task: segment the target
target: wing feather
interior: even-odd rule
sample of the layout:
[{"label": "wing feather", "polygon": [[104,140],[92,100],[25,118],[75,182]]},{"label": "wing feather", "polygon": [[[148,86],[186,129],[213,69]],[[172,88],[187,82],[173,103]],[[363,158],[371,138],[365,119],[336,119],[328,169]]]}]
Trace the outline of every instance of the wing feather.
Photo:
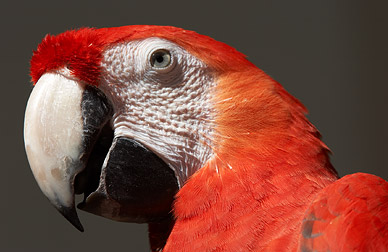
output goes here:
[{"label": "wing feather", "polygon": [[304,217],[300,239],[300,250],[304,252],[315,251],[329,251],[333,252],[340,251],[388,251],[388,182],[374,175],[360,173],[356,173],[342,178],[321,191],[317,197],[310,206]]}]

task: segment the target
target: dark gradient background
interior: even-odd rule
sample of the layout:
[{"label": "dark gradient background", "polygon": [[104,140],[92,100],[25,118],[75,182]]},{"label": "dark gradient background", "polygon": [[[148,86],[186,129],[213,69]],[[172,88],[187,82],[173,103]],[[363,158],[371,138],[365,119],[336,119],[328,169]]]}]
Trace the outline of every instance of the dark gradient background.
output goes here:
[{"label": "dark gradient background", "polygon": [[197,31],[233,46],[248,56],[250,60],[280,82],[291,93],[303,102],[310,111],[309,118],[322,133],[323,139],[333,152],[332,160],[340,175],[363,171],[375,174],[388,179],[387,147],[388,69],[388,20],[387,15],[388,1],[275,1],[198,1],[94,1],[3,1],[0,9],[1,37],[0,69],[1,73],[1,151],[1,156],[0,251],[74,251],[91,251],[95,252],[118,251],[148,251],[147,231],[145,225],[118,223],[82,212],[78,212],[86,231],[80,233],[62,218],[43,196],[34,180],[25,156],[22,132],[25,106],[32,87],[28,73],[31,54],[46,33],[56,34],[70,29],[88,26],[101,27],[141,24],[171,25]]}]

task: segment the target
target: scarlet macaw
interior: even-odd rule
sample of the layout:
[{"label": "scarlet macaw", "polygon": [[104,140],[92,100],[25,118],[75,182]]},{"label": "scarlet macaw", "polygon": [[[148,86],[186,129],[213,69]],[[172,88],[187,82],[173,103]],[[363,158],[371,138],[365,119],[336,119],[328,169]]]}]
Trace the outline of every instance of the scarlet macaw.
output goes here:
[{"label": "scarlet macaw", "polygon": [[26,151],[32,171],[42,191],[56,208],[78,229],[83,230],[75,209],[74,194],[84,194],[85,200],[78,205],[80,209],[118,221],[149,223],[149,238],[154,251],[388,251],[388,183],[379,177],[360,173],[349,175],[339,179],[329,160],[329,150],[321,140],[318,131],[305,117],[306,109],[300,102],[289,94],[275,81],[247,60],[245,56],[225,44],[194,32],[173,27],[151,26],[128,26],[115,28],[73,30],[54,36],[47,35],[32,56],[31,75],[35,85],[27,105],[24,130]]}]

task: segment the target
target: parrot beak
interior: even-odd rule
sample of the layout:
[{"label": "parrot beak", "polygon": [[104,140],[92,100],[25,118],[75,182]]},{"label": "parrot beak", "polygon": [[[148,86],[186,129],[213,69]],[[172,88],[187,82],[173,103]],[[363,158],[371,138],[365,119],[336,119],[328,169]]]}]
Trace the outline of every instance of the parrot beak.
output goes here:
[{"label": "parrot beak", "polygon": [[178,188],[177,179],[172,169],[156,155],[134,139],[129,139],[124,136],[115,136],[110,123],[114,112],[111,103],[101,91],[94,87],[56,73],[45,73],[37,82],[30,96],[26,109],[24,131],[25,148],[31,169],[41,190],[58,211],[79,230],[84,231],[75,208],[75,194],[84,194],[84,201],[77,206],[81,209],[101,216],[119,221],[134,222],[151,222],[169,216],[174,196]]},{"label": "parrot beak", "polygon": [[104,106],[99,106],[99,111],[93,112],[93,121],[88,123],[85,117],[85,107],[100,103],[102,98],[91,91],[92,87],[87,86],[58,74],[50,73],[42,76],[36,84],[32,92],[27,105],[25,116],[24,135],[26,152],[33,173],[43,193],[57,209],[67,219],[79,230],[83,232],[83,228],[79,220],[75,209],[74,190],[75,176],[85,169],[85,161],[90,152],[89,143],[95,139],[102,127],[106,123],[111,112],[111,108],[106,101],[102,101]]}]

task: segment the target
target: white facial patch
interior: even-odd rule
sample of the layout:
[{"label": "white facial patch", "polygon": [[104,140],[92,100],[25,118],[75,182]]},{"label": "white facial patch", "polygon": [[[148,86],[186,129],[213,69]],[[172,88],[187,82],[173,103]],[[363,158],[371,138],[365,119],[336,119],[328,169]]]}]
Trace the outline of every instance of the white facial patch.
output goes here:
[{"label": "white facial patch", "polygon": [[[115,113],[112,122],[116,137],[123,136],[137,140],[146,146],[166,162],[174,170],[181,187],[192,174],[203,166],[213,153],[211,146],[213,122],[213,116],[211,104],[211,90],[215,85],[214,79],[208,67],[201,61],[186,51],[181,47],[169,41],[158,38],[149,38],[142,40],[134,41],[114,45],[106,50],[101,65],[103,69],[100,88],[112,102]],[[158,50],[165,50],[171,54],[171,63],[166,68],[156,68],[151,65],[151,55]]]}]

